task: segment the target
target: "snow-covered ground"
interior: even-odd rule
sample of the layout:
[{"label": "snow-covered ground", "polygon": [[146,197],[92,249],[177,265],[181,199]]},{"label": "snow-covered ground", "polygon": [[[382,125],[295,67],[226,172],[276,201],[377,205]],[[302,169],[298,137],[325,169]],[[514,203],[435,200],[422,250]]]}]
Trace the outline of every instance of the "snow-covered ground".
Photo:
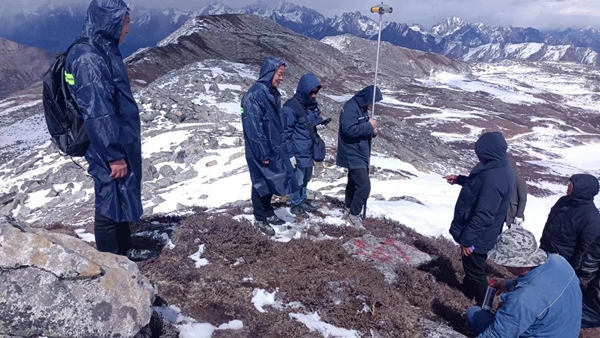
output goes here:
[{"label": "snow-covered ground", "polygon": [[[195,163],[179,163],[168,161],[153,164],[159,172],[165,165],[180,171],[193,170],[199,174],[188,179],[156,190],[152,199],[144,200],[144,206],[149,214],[176,213],[185,208],[200,206],[216,210],[225,204],[248,199],[250,194],[250,179],[247,172],[243,146],[236,142],[241,135],[241,124],[235,114],[239,112],[239,102],[218,102],[216,93],[209,88],[212,80],[220,77],[219,90],[228,90],[239,98],[243,91],[239,84],[226,82],[233,78],[256,78],[256,74],[246,65],[228,62],[225,70],[210,63],[200,62],[187,66],[186,72],[197,72],[202,75],[196,78],[204,82],[205,90],[189,97],[189,101],[214,107],[227,116],[223,123],[197,123],[177,124],[165,117],[165,108],[157,108],[159,116],[152,125],[144,126],[143,155],[147,162],[158,152],[181,152],[183,143],[198,135],[198,130],[220,130],[227,124],[233,129],[218,138],[219,144],[228,146],[214,149]],[[588,68],[571,68],[567,65],[555,64],[550,66],[566,71],[561,75],[540,72],[540,66],[508,62],[498,64],[474,64],[471,76],[435,72],[429,80],[415,80],[424,86],[446,89],[459,93],[483,91],[502,101],[517,105],[543,104],[545,100],[536,97],[541,94],[561,95],[565,104],[596,112],[600,111],[597,95],[586,80],[576,76]],[[379,152],[372,160],[372,164],[382,169],[410,172],[413,176],[409,179],[387,180],[372,179],[372,195],[382,195],[386,200],[368,200],[368,215],[372,217],[386,217],[407,225],[426,235],[447,236],[459,187],[449,185],[442,179],[443,173],[423,173],[411,165]],[[564,136],[599,136],[576,128],[564,129],[569,122],[555,117],[531,116],[530,120],[537,125],[528,132],[512,136],[508,139],[511,150],[518,150],[538,159],[530,162],[545,167],[551,172],[565,177],[580,172],[588,172],[600,175],[600,162],[595,154],[600,141],[575,144]],[[419,102],[407,102],[394,97],[407,92],[401,88],[385,88],[382,105],[395,108],[419,109],[426,112],[408,118],[422,121],[421,127],[430,128],[438,124],[478,120],[485,121],[498,115],[490,105],[489,110],[435,107]],[[552,196],[541,198],[530,196],[526,214],[526,225],[539,237],[549,209],[565,188],[553,183],[535,181],[529,184],[554,192]],[[48,138],[40,115],[24,119],[16,130],[12,124],[0,136],[0,147],[15,144],[40,144],[42,139]],[[5,193],[15,185],[19,185],[51,169],[56,171],[71,161],[54,153],[44,155],[33,168],[18,174],[5,176],[0,185],[0,193]],[[51,189],[59,193],[67,190],[65,183],[56,185],[30,194],[24,206],[34,211],[53,201]],[[485,128],[466,123],[461,132],[432,132],[445,141],[474,141]],[[327,183],[316,178],[308,187],[330,196],[337,196],[346,178]],[[40,101],[21,101],[16,99],[0,101],[0,116],[8,116],[17,110],[33,106]],[[157,80],[153,85],[162,90],[177,90],[183,75],[167,75]],[[78,201],[92,203],[93,191],[79,182],[68,190],[78,194]],[[321,210],[327,217],[308,221],[342,225],[339,210]],[[278,230],[277,240],[288,241],[301,235],[300,229],[289,229],[285,226]],[[340,103],[352,97],[346,93],[327,93],[329,98]],[[295,219],[287,209],[278,210],[278,215],[293,224]],[[419,204],[406,200],[388,201],[391,197],[409,196],[423,203]],[[32,213],[27,220],[39,221],[43,215]],[[253,220],[249,212],[237,218]],[[152,103],[145,103],[144,110],[151,109]],[[22,206],[13,211],[18,216]],[[185,88],[196,85],[188,83]],[[163,179],[161,174],[155,181]]]}]

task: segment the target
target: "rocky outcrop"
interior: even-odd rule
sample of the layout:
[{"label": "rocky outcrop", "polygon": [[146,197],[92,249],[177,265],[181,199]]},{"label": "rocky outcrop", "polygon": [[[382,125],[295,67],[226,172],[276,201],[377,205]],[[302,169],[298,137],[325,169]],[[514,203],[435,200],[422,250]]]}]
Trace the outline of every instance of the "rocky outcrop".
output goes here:
[{"label": "rocky outcrop", "polygon": [[49,232],[43,229],[34,229],[0,215],[0,283],[2,287],[0,294],[0,335],[23,337],[41,336],[52,337],[133,337],[150,322],[156,290],[147,278],[141,275],[136,264],[124,257],[99,252],[81,240],[67,235]]}]

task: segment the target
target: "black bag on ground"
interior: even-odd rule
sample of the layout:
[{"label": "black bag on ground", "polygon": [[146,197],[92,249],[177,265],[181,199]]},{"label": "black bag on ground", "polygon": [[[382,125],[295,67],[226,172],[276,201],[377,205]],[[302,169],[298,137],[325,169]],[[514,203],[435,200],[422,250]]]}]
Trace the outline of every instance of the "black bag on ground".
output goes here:
[{"label": "black bag on ground", "polygon": [[[63,155],[68,155],[74,157],[79,157],[84,156],[87,151],[89,145],[89,141],[83,118],[75,101],[72,97],[67,86],[69,81],[74,81],[71,75],[66,73],[65,68],[66,57],[71,48],[77,44],[87,44],[101,51],[91,39],[87,38],[79,38],[68,48],[66,52],[57,56],[56,60],[45,74],[43,78],[43,98],[44,114],[51,140],[58,148]],[[105,55],[102,55],[112,75],[112,69]]]}]

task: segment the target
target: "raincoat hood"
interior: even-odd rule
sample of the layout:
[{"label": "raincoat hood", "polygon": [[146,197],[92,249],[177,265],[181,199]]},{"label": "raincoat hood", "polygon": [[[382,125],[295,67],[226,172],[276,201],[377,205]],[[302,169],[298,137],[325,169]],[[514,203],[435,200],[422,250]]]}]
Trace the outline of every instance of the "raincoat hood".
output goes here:
[{"label": "raincoat hood", "polygon": [[320,88],[323,87],[315,75],[310,73],[302,76],[299,81],[295,96],[299,101],[302,104],[307,107],[314,106],[318,105],[316,99],[309,99],[309,93],[316,88]]},{"label": "raincoat hood", "polygon": [[592,175],[588,174],[577,174],[570,177],[570,182],[572,182],[573,188],[572,192],[571,197],[577,199],[584,201],[593,201],[595,196],[598,195],[600,188],[600,184],[597,178]]},{"label": "raincoat hood", "polygon": [[[354,98],[356,99],[358,103],[361,108],[364,108],[373,103],[373,98],[374,86],[372,85],[364,88],[356,94],[355,94]],[[379,86],[376,90],[376,100],[374,101],[378,102],[382,100],[383,98],[382,94],[379,88]]]},{"label": "raincoat hood", "polygon": [[125,17],[128,12],[128,8],[126,4],[123,0],[93,0],[90,5],[87,12],[87,17],[84,26],[82,36],[98,39],[99,36],[111,43],[115,43],[118,45],[120,39]]},{"label": "raincoat hood", "polygon": [[481,163],[486,164],[496,162],[501,165],[507,165],[507,157],[506,152],[508,148],[506,141],[503,136],[500,132],[489,132],[482,135],[478,140],[475,145],[475,151]]},{"label": "raincoat hood", "polygon": [[263,84],[267,86],[267,88],[271,88],[271,84],[275,74],[276,70],[281,66],[286,66],[285,62],[277,58],[273,57],[270,57],[262,64],[258,81],[256,82]]}]

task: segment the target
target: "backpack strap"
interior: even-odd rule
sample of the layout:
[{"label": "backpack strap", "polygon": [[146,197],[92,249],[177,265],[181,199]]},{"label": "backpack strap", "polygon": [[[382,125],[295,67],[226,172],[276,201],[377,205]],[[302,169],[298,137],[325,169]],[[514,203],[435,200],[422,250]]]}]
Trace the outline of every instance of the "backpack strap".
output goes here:
[{"label": "backpack strap", "polygon": [[309,131],[312,143],[315,144],[317,141],[317,136],[314,130],[314,126],[310,122],[307,112],[307,108],[303,106],[295,96],[294,95],[293,99],[301,114],[305,120]]},{"label": "backpack strap", "polygon": [[[68,48],[66,52],[64,53],[65,63],[68,56],[68,54],[73,47],[78,44],[86,44],[92,47],[97,50],[102,57],[108,69],[111,76],[111,80],[114,84],[115,90],[113,94],[113,100],[117,114],[119,114],[120,110],[117,98],[118,89],[114,80],[114,76],[112,67],[109,60],[107,56],[100,47],[94,40],[89,37],[80,37],[73,42]],[[64,97],[68,97],[65,92],[67,87],[64,84],[64,74],[63,74],[61,82],[63,84],[62,87]],[[74,100],[72,104],[75,104]]]}]

